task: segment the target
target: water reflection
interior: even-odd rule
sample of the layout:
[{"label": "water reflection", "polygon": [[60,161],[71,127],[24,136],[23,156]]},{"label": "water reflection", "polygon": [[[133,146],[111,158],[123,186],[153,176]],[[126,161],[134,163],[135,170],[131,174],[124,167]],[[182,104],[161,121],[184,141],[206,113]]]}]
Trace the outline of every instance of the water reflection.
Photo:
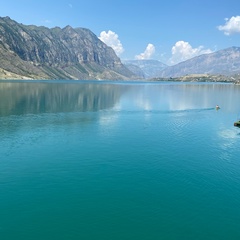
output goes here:
[{"label": "water reflection", "polygon": [[219,84],[167,84],[159,83],[155,84],[149,83],[144,84],[128,83],[99,83],[95,82],[85,83],[73,83],[57,82],[53,83],[45,82],[0,82],[0,116],[46,113],[73,112],[100,111],[98,110],[109,109],[120,111],[179,111],[213,109],[217,104],[221,107],[221,111],[227,111],[239,113],[240,109],[239,105],[240,99],[240,86],[233,85]]},{"label": "water reflection", "polygon": [[121,108],[123,109],[153,111],[164,111],[168,112],[177,111],[204,110],[213,110],[217,104],[221,107],[221,111],[240,113],[240,108],[239,104],[240,100],[240,86],[229,84],[165,84],[151,84],[132,86],[121,100]]},{"label": "water reflection", "polygon": [[118,102],[121,95],[122,88],[116,88],[112,85],[108,84],[87,84],[51,83],[32,83],[34,82],[26,83],[27,82],[19,83],[8,83],[0,82],[0,116],[17,115],[28,114],[47,113],[70,112],[98,111],[98,110],[111,108]]}]

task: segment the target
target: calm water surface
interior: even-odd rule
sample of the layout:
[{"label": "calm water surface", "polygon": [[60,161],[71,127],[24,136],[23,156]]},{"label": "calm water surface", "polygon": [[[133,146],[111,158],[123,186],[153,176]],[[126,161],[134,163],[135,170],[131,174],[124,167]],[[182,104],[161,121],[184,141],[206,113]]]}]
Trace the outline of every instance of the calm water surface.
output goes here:
[{"label": "calm water surface", "polygon": [[[240,129],[233,126],[240,113],[240,86],[223,84],[128,83],[86,82],[0,82],[0,240],[39,240],[54,239],[63,240],[88,239],[92,240],[135,239],[139,240],[174,239],[240,239]],[[216,103],[220,106],[221,110],[215,111]]]}]

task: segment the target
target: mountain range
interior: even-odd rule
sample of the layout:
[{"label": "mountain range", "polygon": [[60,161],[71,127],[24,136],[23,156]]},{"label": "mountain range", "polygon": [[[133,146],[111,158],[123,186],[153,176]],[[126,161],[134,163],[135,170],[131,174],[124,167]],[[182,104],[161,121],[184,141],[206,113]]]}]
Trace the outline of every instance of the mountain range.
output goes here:
[{"label": "mountain range", "polygon": [[190,78],[186,76],[204,79],[213,77],[217,82],[224,79],[231,79],[232,76],[239,78],[240,70],[240,47],[232,47],[225,49],[214,52],[213,53],[200,55],[172,66],[168,66],[164,64],[159,61],[153,60],[141,60],[123,61],[124,64],[136,75],[143,78],[152,79],[170,79],[168,78],[174,79],[178,78],[179,80],[188,79]]},{"label": "mountain range", "polygon": [[137,78],[132,72],[122,64],[112,48],[103,43],[96,35],[89,30],[84,28],[74,28],[67,26],[63,29],[56,27],[51,29],[44,27],[39,27],[31,25],[24,25],[16,22],[8,17],[0,18],[0,74],[1,78],[9,78],[13,77],[18,78],[43,79],[126,79]]},{"label": "mountain range", "polygon": [[178,77],[191,74],[215,74],[213,75],[219,74],[228,76],[240,73],[240,47],[231,47],[226,49],[221,50],[208,54],[204,54],[185,61],[177,64],[173,66],[170,66],[161,71],[159,77],[163,77],[167,78],[172,77]]},{"label": "mountain range", "polygon": [[[103,43],[96,35],[89,30],[84,28],[73,28],[69,26],[62,28],[57,27],[53,28],[40,27],[32,25],[24,25],[15,21],[8,17],[0,17],[0,79],[82,79],[86,80],[105,79],[113,80],[156,79],[171,79],[189,75],[204,75],[205,77],[210,75],[239,76],[240,72],[240,47],[232,47],[214,52],[209,54],[204,54],[185,61],[172,66],[168,66],[156,60],[127,60],[121,61],[112,48]],[[213,78],[217,80],[223,78]]]}]

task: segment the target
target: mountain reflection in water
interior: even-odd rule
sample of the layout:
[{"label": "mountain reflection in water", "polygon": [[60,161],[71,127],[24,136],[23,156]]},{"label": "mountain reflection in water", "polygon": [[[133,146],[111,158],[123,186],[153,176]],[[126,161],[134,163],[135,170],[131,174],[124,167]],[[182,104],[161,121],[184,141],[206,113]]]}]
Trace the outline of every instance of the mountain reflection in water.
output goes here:
[{"label": "mountain reflection in water", "polygon": [[50,113],[77,112],[87,112],[111,109],[117,107],[123,111],[127,110],[136,111],[180,111],[193,109],[197,110],[213,108],[218,104],[221,108],[221,111],[226,111],[235,112],[239,111],[238,103],[240,99],[239,95],[240,87],[235,85],[217,84],[195,84],[153,83],[93,82],[86,82],[60,81],[50,82],[46,81],[40,82],[36,81],[22,82],[8,82],[0,81],[0,116],[20,115],[27,114]]},{"label": "mountain reflection in water", "polygon": [[19,83],[8,83],[0,82],[0,116],[17,115],[28,114],[47,113],[70,112],[74,112],[97,111],[102,109],[111,108],[119,99],[122,89],[118,88],[116,89],[113,85],[105,84],[83,83],[85,84],[63,83],[41,83],[35,82],[25,83],[27,82]]}]

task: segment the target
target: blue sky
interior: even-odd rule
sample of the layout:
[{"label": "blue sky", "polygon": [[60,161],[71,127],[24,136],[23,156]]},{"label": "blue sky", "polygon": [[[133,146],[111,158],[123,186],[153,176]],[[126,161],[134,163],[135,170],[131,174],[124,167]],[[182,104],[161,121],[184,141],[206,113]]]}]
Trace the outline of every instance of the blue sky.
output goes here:
[{"label": "blue sky", "polygon": [[145,59],[155,59],[167,64],[172,65],[187,59],[204,53],[208,53],[234,46],[240,46],[240,0],[229,0],[225,1],[221,0],[169,0],[165,1],[151,0],[130,0],[126,1],[120,0],[60,0],[56,1],[46,0],[14,0],[8,1],[0,0],[0,17],[8,16],[14,20],[27,25],[32,24],[40,26],[42,25],[50,28],[55,26],[64,27],[67,25],[74,27],[83,27],[89,29],[108,45],[111,46],[122,60]]}]

